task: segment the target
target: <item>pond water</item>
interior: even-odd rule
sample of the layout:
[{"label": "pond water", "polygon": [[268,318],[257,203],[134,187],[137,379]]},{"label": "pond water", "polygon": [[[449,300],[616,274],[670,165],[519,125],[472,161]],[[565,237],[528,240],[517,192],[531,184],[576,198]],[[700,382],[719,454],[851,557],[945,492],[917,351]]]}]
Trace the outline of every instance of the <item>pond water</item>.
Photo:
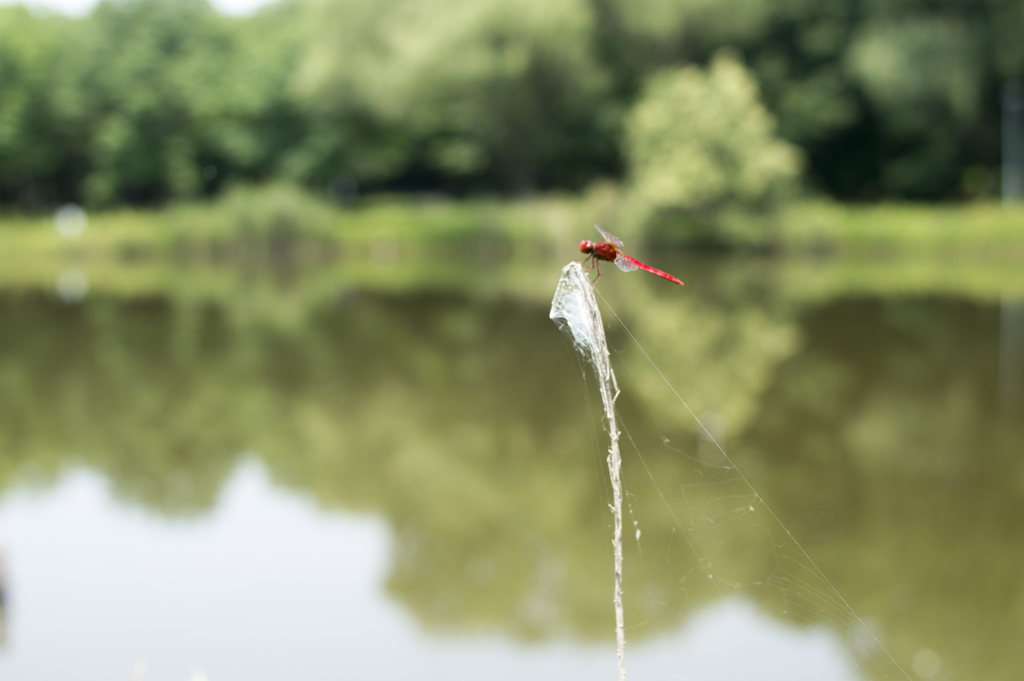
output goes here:
[{"label": "pond water", "polygon": [[[287,678],[550,679],[615,678],[607,446],[594,382],[538,297],[421,286],[399,291],[352,288],[294,301],[300,312],[286,318],[191,295],[125,295],[95,289],[72,300],[34,288],[0,291],[0,571],[3,586],[0,675],[4,679],[250,680]],[[631,679],[1016,679],[1024,662],[1024,417],[1024,347],[1017,303],[966,296],[843,292],[801,297],[732,278],[723,264],[713,286],[678,289],[648,281],[602,281],[609,335],[619,376],[627,514],[625,585],[627,668]]]}]

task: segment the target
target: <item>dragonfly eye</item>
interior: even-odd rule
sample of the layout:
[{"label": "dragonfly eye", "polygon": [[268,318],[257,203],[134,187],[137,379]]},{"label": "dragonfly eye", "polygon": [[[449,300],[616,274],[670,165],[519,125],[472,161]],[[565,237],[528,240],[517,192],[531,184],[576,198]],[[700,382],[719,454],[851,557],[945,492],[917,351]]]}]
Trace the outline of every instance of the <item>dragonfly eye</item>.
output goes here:
[{"label": "dragonfly eye", "polygon": [[587,240],[583,240],[580,245],[580,251],[587,254],[591,253],[593,249],[593,245],[591,241]]}]

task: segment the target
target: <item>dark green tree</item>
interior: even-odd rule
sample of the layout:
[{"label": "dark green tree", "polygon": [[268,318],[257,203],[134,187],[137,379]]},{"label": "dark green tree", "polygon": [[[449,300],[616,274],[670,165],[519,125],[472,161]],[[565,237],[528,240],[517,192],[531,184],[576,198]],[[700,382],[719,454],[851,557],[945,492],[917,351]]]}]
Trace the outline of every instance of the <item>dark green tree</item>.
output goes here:
[{"label": "dark green tree", "polygon": [[23,6],[0,7],[0,202],[13,202],[29,210],[42,203],[51,202],[70,191],[79,175],[83,156],[59,109],[59,97],[53,86],[60,64],[61,49],[72,36],[72,22],[57,17],[32,15]]}]

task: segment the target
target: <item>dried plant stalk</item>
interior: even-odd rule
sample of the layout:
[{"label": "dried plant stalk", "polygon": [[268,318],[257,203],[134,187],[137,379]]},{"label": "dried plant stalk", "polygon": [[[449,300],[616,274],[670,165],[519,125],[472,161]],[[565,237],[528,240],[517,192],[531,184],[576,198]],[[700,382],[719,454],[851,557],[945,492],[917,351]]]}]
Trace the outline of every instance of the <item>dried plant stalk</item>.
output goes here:
[{"label": "dried plant stalk", "polygon": [[606,417],[610,442],[607,460],[613,493],[614,532],[613,537],[614,563],[614,595],[619,681],[625,681],[624,649],[625,645],[622,588],[623,555],[622,548],[622,504],[621,461],[618,443],[620,433],[617,429],[614,405],[619,391],[610,360],[603,324],[592,285],[579,263],[573,261],[563,269],[551,307],[550,318],[572,337],[575,347],[589,362],[597,375]]}]

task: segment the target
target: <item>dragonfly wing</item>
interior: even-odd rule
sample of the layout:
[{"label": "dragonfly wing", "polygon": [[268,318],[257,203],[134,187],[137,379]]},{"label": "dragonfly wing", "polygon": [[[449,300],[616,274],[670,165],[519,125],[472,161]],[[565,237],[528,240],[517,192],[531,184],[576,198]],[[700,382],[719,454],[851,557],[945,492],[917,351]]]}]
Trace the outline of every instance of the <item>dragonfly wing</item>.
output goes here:
[{"label": "dragonfly wing", "polygon": [[624,246],[622,242],[619,238],[612,234],[602,229],[598,226],[594,225],[596,230],[601,234],[605,241],[611,243],[620,248]]},{"label": "dragonfly wing", "polygon": [[639,263],[634,259],[620,252],[617,252],[614,263],[622,272],[631,272],[639,269]]}]

